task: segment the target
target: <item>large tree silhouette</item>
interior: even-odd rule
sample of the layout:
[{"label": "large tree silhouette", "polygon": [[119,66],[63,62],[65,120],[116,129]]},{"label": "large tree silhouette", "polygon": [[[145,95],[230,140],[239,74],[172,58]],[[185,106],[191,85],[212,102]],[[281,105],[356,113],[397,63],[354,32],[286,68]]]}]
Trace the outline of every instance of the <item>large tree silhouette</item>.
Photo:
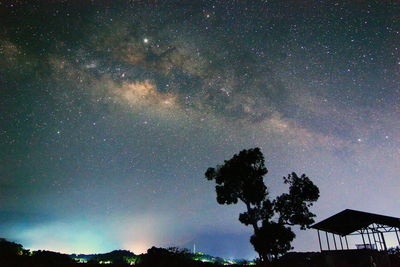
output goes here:
[{"label": "large tree silhouette", "polygon": [[208,168],[205,175],[208,180],[215,180],[216,186],[217,202],[220,204],[235,204],[239,201],[244,203],[247,210],[239,215],[239,221],[247,226],[252,226],[254,233],[251,238],[250,241],[262,261],[266,261],[281,254],[283,254],[292,248],[291,243],[295,236],[290,226],[298,225],[303,230],[315,221],[312,218],[316,216],[308,210],[319,197],[319,188],[304,174],[299,177],[293,172],[284,178],[284,183],[289,185],[289,192],[281,195],[272,200],[269,198],[267,188],[263,180],[268,171],[265,166],[264,157],[259,148],[252,149],[244,150],[239,153],[234,155],[230,160],[226,160],[223,165],[219,165],[215,168]]}]

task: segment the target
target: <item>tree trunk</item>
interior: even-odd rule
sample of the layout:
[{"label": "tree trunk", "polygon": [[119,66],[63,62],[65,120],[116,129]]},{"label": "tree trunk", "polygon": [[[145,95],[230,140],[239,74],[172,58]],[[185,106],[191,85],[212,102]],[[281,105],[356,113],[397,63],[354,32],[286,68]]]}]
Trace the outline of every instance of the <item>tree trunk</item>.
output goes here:
[{"label": "tree trunk", "polygon": [[[259,230],[258,226],[257,221],[253,221],[251,224],[253,228],[254,232],[255,235],[258,230]],[[251,214],[251,207],[249,202],[242,201],[246,204],[247,210],[248,213]],[[258,253],[259,255],[259,257],[262,263],[266,263],[268,261],[265,261],[265,257],[260,253]]]},{"label": "tree trunk", "polygon": [[[255,234],[256,232],[256,230],[257,232],[259,228],[258,227],[257,221],[253,221],[252,224],[254,231]],[[251,210],[250,203],[246,202],[245,202],[247,209],[248,213],[251,214]]]}]

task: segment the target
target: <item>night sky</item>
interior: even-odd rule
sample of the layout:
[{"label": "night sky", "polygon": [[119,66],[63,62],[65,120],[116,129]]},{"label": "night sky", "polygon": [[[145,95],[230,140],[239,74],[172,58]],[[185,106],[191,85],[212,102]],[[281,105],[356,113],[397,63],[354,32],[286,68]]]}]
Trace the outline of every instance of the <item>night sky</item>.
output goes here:
[{"label": "night sky", "polygon": [[[400,217],[398,202],[400,163],[400,5],[398,1],[260,0],[209,0],[149,1],[39,1],[0,1],[0,236],[21,243],[27,248],[69,252],[105,252],[115,249],[128,249],[140,254],[152,246],[175,246],[193,248],[217,256],[236,258],[256,256],[249,242],[251,230],[238,222],[238,214],[245,209],[244,205],[223,206],[217,204],[214,184],[204,178],[205,171],[245,148],[261,147],[269,172],[264,179],[272,197],[286,190],[282,177],[293,171],[306,174],[320,187],[321,197],[312,209],[318,221],[347,208]],[[296,230],[295,251],[319,250],[316,232]]]}]

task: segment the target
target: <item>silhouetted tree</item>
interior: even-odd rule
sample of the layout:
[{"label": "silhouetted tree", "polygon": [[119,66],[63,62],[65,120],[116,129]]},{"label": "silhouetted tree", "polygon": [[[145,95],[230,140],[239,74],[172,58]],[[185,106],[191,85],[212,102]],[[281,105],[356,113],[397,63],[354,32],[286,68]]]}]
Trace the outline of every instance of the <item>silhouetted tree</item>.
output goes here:
[{"label": "silhouetted tree", "polygon": [[71,257],[66,254],[51,251],[39,250],[33,252],[31,257],[32,261],[36,264],[45,265],[49,265],[53,266],[67,264],[74,263],[74,261]]},{"label": "silhouetted tree", "polygon": [[284,177],[284,183],[289,185],[289,192],[281,195],[271,201],[268,196],[267,188],[263,180],[268,171],[265,166],[264,157],[259,148],[255,148],[242,151],[215,168],[208,168],[205,175],[208,180],[215,180],[216,186],[217,202],[220,204],[236,204],[240,199],[246,206],[247,210],[239,215],[239,221],[247,226],[251,225],[254,231],[254,235],[249,239],[263,262],[271,256],[277,256],[286,252],[292,248],[290,244],[296,236],[289,226],[298,225],[303,230],[315,221],[312,218],[316,216],[308,210],[319,197],[319,190],[306,175],[297,176],[294,172],[286,177]]},{"label": "silhouetted tree", "polygon": [[185,266],[189,266],[193,263],[190,252],[188,250],[179,248],[173,247],[167,249],[163,248],[151,247],[153,248],[148,249],[147,254],[142,255],[141,262],[142,266],[157,266],[161,267],[166,266],[178,266],[176,267]]},{"label": "silhouetted tree", "polygon": [[127,250],[115,250],[110,252],[101,254],[97,254],[92,257],[91,260],[95,262],[110,262],[114,264],[122,264],[127,262],[127,259],[132,259],[136,257],[137,256],[133,253]]},{"label": "silhouetted tree", "polygon": [[11,257],[15,256],[28,255],[29,251],[24,249],[22,245],[17,243],[11,242],[3,238],[0,238],[0,257]]}]

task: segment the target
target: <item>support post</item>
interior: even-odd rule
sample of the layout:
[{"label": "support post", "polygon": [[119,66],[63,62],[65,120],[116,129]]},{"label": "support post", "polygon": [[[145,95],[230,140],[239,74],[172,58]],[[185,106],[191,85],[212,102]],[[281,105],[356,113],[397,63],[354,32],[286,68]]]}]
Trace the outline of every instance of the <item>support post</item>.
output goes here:
[{"label": "support post", "polygon": [[342,237],[340,234],[339,237],[341,248],[342,251],[343,249]]},{"label": "support post", "polygon": [[376,248],[376,250],[378,250],[379,252],[379,250],[375,236],[374,230],[372,230],[372,234]]},{"label": "support post", "polygon": [[383,242],[385,252],[386,250],[387,252],[387,248],[383,233],[381,231],[381,235]]},{"label": "support post", "polygon": [[326,232],[325,231],[327,243],[328,249],[330,252],[330,246],[329,242],[328,233]]},{"label": "support post", "polygon": [[347,236],[345,236],[346,246],[348,250],[349,248],[348,243]]},{"label": "support post", "polygon": [[370,237],[368,228],[366,228],[366,231],[369,242],[370,249],[372,249],[372,246]]},{"label": "support post", "polygon": [[[395,231],[399,246],[400,246],[400,240],[397,228],[395,228]],[[400,228],[399,229],[400,231]]]},{"label": "support post", "polygon": [[319,230],[317,229],[319,244],[321,253],[322,251],[322,246],[320,236]]},{"label": "support post", "polygon": [[384,250],[383,243],[381,239],[381,236],[379,231],[377,231],[377,234],[380,245],[381,250]]},{"label": "support post", "polygon": [[365,239],[363,233],[363,232],[361,229],[361,234],[364,247],[365,250],[366,247]]},{"label": "support post", "polygon": [[332,234],[334,242],[335,250],[337,250],[337,246],[336,242],[335,235],[333,232]]}]

